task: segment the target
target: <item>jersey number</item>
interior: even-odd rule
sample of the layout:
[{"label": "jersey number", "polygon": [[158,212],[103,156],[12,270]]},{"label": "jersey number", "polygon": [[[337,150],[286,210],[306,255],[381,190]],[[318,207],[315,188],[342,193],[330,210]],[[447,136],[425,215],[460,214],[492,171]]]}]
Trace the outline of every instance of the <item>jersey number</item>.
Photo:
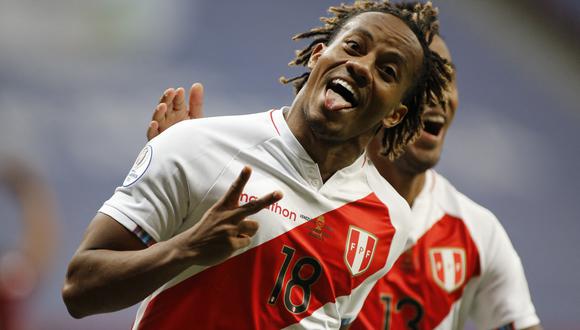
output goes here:
[{"label": "jersey number", "polygon": [[[290,280],[286,284],[284,288],[284,303],[286,308],[291,312],[295,314],[301,313],[307,310],[310,301],[311,293],[311,286],[317,281],[321,274],[322,270],[320,263],[315,259],[311,257],[303,257],[296,262],[292,268]],[[281,253],[285,255],[283,264],[279,271],[276,282],[268,301],[269,304],[275,304],[282,290],[287,271],[296,250],[284,245]],[[300,288],[302,291],[302,300],[300,304],[294,304],[291,298],[292,289]],[[312,270],[308,275],[303,278],[301,274],[302,269],[307,266],[311,266]]]},{"label": "jersey number", "polygon": [[[419,329],[419,323],[423,317],[424,312],[422,306],[415,300],[409,297],[405,297],[396,302],[396,312],[400,312],[406,306],[413,308],[414,312],[414,317],[405,323],[408,329],[415,330]],[[392,297],[384,294],[381,298],[382,302],[385,306],[385,310],[384,329],[389,330],[391,325],[392,305],[393,301]]]}]

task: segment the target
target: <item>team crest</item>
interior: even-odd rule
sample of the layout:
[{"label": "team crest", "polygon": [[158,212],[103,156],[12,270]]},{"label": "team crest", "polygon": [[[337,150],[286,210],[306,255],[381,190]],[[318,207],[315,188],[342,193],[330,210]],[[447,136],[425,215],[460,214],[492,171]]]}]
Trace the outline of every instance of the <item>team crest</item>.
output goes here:
[{"label": "team crest", "polygon": [[376,236],[357,227],[351,225],[349,229],[344,257],[345,262],[349,270],[353,276],[357,276],[365,272],[369,267],[371,263],[377,242]]},{"label": "team crest", "polygon": [[429,251],[432,274],[434,280],[441,288],[450,293],[460,287],[465,282],[466,262],[466,257],[465,250],[461,248],[432,248]]}]

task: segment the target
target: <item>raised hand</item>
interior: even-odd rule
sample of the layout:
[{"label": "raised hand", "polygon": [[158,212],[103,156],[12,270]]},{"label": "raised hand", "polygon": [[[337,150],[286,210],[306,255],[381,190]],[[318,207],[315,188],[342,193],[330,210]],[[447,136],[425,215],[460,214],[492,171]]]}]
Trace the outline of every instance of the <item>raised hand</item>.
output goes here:
[{"label": "raised hand", "polygon": [[184,247],[187,251],[186,255],[190,255],[197,265],[213,265],[226,259],[237,250],[246,247],[251,244],[251,239],[257,231],[259,226],[257,222],[245,218],[256,213],[281,199],[284,195],[279,191],[275,191],[241,206],[239,204],[239,200],[245,186],[251,175],[251,168],[246,166],[224,195],[207,211],[196,225],[174,238],[180,247]]},{"label": "raised hand", "polygon": [[171,126],[183,120],[201,118],[203,115],[203,96],[204,92],[203,85],[199,83],[195,83],[190,87],[189,98],[189,106],[185,106],[185,90],[181,87],[176,89],[170,88],[165,91],[159,101],[159,103],[155,109],[147,130],[147,138],[149,141]]}]

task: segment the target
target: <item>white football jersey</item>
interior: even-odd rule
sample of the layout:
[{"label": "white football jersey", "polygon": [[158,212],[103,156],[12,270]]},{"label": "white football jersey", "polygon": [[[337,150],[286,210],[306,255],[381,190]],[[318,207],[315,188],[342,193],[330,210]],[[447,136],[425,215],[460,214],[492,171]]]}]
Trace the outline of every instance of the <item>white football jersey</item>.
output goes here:
[{"label": "white football jersey", "polygon": [[168,239],[192,227],[217,200],[222,197],[245,165],[253,167],[252,175],[240,198],[242,204],[276,190],[283,191],[283,199],[252,216],[261,225],[251,245],[219,264],[211,267],[192,266],[161,287],[141,303],[133,329],[182,329],[186,328],[231,329],[299,328],[316,329],[336,329],[354,319],[375,282],[389,270],[405,247],[410,210],[407,204],[366,160],[364,155],[323,183],[317,166],[290,131],[281,110],[273,110],[265,113],[191,120],[179,123],[154,139],[144,148],[124,182],[100,210],[137,234],[147,244]]},{"label": "white football jersey", "polygon": [[442,176],[431,170],[427,172],[425,185],[412,207],[412,223],[410,229],[411,244],[386,276],[379,281],[371,293],[351,329],[423,329],[456,330],[463,329],[467,318],[473,319],[478,329],[520,329],[540,324],[534,308],[521,262],[504,229],[494,215],[459,192]]}]

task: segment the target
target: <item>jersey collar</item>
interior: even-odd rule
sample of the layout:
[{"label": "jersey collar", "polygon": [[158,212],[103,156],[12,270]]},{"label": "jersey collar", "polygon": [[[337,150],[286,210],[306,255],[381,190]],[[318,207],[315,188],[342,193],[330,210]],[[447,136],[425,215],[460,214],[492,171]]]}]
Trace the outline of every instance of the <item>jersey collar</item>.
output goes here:
[{"label": "jersey collar", "polygon": [[[313,160],[291,131],[284,117],[285,112],[290,111],[290,107],[282,107],[281,109],[269,111],[270,117],[277,133],[280,137],[285,147],[289,149],[296,161],[294,165],[298,170],[303,178],[312,186],[317,190],[321,189],[323,185],[322,180],[318,166]],[[333,175],[329,180],[334,178],[336,176],[342,176],[347,175],[350,173],[359,171],[364,167],[366,158],[366,151],[352,164],[342,169]]]}]

